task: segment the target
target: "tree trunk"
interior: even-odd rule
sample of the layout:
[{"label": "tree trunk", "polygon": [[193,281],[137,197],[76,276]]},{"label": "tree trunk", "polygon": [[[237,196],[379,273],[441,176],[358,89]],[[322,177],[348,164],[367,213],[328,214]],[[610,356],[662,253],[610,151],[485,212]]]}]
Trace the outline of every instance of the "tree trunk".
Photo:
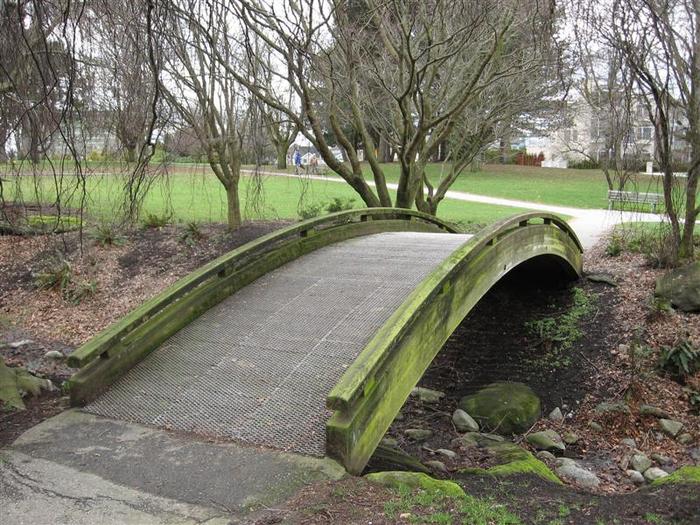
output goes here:
[{"label": "tree trunk", "polygon": [[379,142],[379,162],[384,163],[389,163],[393,161],[391,149],[389,144],[384,137],[380,135]]},{"label": "tree trunk", "polygon": [[241,212],[238,189],[238,181],[232,183],[226,188],[227,202],[227,223],[229,231],[236,231],[241,225]]},{"label": "tree trunk", "polygon": [[284,143],[285,142],[276,143],[277,157],[276,165],[277,169],[286,170],[287,168],[287,156],[288,144]]},{"label": "tree trunk", "polygon": [[134,146],[124,146],[124,151],[125,159],[127,163],[131,163],[135,162],[136,158],[136,147]]}]

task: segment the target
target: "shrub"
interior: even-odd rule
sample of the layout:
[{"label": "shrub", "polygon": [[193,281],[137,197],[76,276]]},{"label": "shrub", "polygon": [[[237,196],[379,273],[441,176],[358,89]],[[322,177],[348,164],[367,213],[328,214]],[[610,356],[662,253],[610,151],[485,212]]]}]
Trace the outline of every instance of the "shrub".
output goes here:
[{"label": "shrub", "polygon": [[143,221],[143,226],[146,228],[161,228],[167,225],[170,219],[171,218],[165,215],[161,216],[154,214],[149,213]]},{"label": "shrub", "polygon": [[676,379],[682,382],[689,376],[700,370],[700,348],[694,347],[687,339],[674,346],[662,346],[661,349],[659,363],[661,369],[669,373]]},{"label": "shrub", "polygon": [[105,223],[97,226],[95,230],[91,232],[91,236],[95,241],[98,244],[104,247],[107,246],[122,246],[126,241],[125,237],[121,235],[115,225]]},{"label": "shrub", "polygon": [[355,199],[351,198],[342,198],[334,197],[333,200],[326,204],[325,208],[328,213],[332,213],[352,209],[354,206]]},{"label": "shrub", "polygon": [[605,249],[605,254],[610,257],[616,257],[620,255],[622,251],[623,247],[623,241],[621,237],[614,233],[610,238],[607,245]]},{"label": "shrub", "polygon": [[200,225],[195,221],[189,221],[186,225],[184,230],[180,237],[181,241],[190,246],[194,245],[198,241],[204,238],[205,236],[201,229]]},{"label": "shrub", "polygon": [[80,304],[85,299],[94,295],[97,289],[97,283],[93,280],[88,281],[83,281],[74,286],[65,288],[63,295],[66,300],[75,305]]},{"label": "shrub", "polygon": [[70,263],[60,254],[56,254],[43,269],[34,276],[34,283],[36,287],[40,289],[65,291],[71,282],[72,278],[72,269]]},{"label": "shrub", "polygon": [[311,204],[306,206],[299,208],[298,212],[299,216],[302,220],[307,220],[316,217],[320,214],[323,209],[323,204]]}]

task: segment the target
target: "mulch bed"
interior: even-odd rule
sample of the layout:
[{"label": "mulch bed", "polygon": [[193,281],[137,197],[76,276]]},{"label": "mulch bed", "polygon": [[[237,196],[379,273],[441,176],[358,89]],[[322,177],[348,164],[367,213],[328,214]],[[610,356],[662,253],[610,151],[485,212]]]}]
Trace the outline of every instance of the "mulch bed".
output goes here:
[{"label": "mulch bed", "polygon": [[[0,355],[8,366],[21,366],[52,381],[58,388],[74,371],[62,361],[46,358],[45,354],[52,350],[68,355],[78,346],[121,317],[177,280],[209,261],[252,240],[290,224],[284,221],[256,221],[246,223],[236,232],[229,232],[223,225],[213,224],[200,225],[201,238],[184,242],[184,228],[171,225],[160,228],[138,229],[122,232],[125,242],[117,246],[100,246],[86,236],[81,240],[79,231],[57,235],[19,236],[0,236],[0,329]],[[36,289],[33,276],[47,264],[58,250],[70,263],[74,281],[95,280],[96,292],[76,305],[67,301],[59,291]],[[24,430],[66,408],[66,401],[55,391],[27,401],[27,410],[0,414],[0,446],[11,442]],[[17,347],[10,345],[21,341],[26,343]]]}]

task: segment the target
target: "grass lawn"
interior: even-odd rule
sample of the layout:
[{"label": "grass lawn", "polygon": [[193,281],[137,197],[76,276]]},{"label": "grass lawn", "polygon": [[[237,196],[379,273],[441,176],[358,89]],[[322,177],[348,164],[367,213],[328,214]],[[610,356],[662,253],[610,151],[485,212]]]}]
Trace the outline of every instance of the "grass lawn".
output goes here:
[{"label": "grass lawn", "polygon": [[[475,172],[465,171],[452,186],[451,190],[503,198],[529,201],[546,204],[584,208],[600,209],[607,208],[607,186],[603,172],[599,170],[588,170],[544,168],[509,165],[484,165],[480,171]],[[645,193],[662,193],[659,178],[641,174],[628,184],[628,190]],[[397,183],[399,176],[399,164],[383,164],[387,181]],[[440,180],[442,164],[432,163],[426,168],[431,180],[435,183]],[[365,164],[363,169],[367,179],[372,180],[371,169]]]},{"label": "grass lawn", "polygon": [[[143,203],[143,217],[149,214],[170,216],[173,222],[220,222],[226,219],[226,197],[222,186],[208,170],[194,168],[183,173],[182,170],[159,179],[152,186]],[[240,190],[245,219],[298,219],[300,207],[329,203],[333,198],[354,199],[354,207],[361,207],[361,200],[348,185],[330,181],[304,181],[294,178],[266,176],[262,179],[262,192],[257,200],[253,197],[257,188],[252,178],[247,176],[242,178]],[[59,193],[63,207],[78,207],[81,193],[75,177],[66,176],[58,191],[52,177],[38,177],[24,176],[18,184],[13,178],[5,186],[5,199],[9,201],[17,198],[26,203],[53,203]],[[100,220],[108,221],[116,217],[123,204],[123,175],[93,175],[86,179],[87,198],[86,207],[88,214]],[[515,208],[446,200],[440,207],[439,216],[447,220],[459,223],[467,229],[473,229],[475,225],[485,225],[500,219],[526,210]]]}]

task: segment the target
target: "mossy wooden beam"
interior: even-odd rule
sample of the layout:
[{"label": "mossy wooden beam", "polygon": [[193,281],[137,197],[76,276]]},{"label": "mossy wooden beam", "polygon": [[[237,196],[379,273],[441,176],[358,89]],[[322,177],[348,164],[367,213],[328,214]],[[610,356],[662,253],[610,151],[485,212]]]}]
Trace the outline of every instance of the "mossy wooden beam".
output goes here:
[{"label": "mossy wooden beam", "polygon": [[393,231],[434,231],[456,232],[454,227],[434,217],[415,211],[390,208],[373,208],[341,212],[305,221],[262,237],[222,256],[183,278],[112,325],[74,352],[68,359],[69,366],[82,368],[68,380],[73,405],[82,405],[92,399],[176,332],[233,293],[265,274],[298,257],[329,244],[368,234]]},{"label": "mossy wooden beam", "polygon": [[535,257],[550,256],[574,277],[581,274],[582,249],[579,241],[565,222],[554,215],[531,213],[515,216],[488,227],[461,246],[423,281],[388,320],[368,344],[327,397],[327,406],[335,412],[327,424],[327,454],[343,464],[350,473],[359,474],[411,391],[449,336],[483,295],[504,275],[519,264]]}]

